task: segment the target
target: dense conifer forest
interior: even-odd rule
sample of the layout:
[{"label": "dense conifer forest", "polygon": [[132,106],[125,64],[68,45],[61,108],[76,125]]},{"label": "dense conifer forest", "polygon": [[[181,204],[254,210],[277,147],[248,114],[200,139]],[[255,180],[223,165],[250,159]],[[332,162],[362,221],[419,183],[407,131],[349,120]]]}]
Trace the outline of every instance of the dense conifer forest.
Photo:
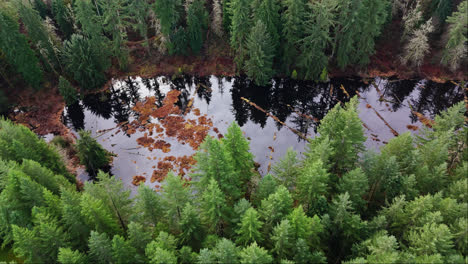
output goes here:
[{"label": "dense conifer forest", "polygon": [[[236,122],[232,122],[224,135],[201,137],[191,170],[185,176],[171,170],[156,189],[142,183],[134,192],[117,177],[110,174],[109,168],[115,155],[101,146],[91,132],[80,130],[73,140],[59,136],[47,142],[11,117],[11,113],[28,116],[28,111],[56,111],[56,124],[65,107],[80,106],[79,101],[97,91],[105,91],[112,78],[122,76],[152,76],[164,72],[176,79],[187,73],[243,75],[257,88],[271,84],[274,77],[284,77],[296,81],[326,82],[334,74],[365,75],[379,67],[394,73],[410,69],[419,78],[429,77],[421,72],[431,72],[446,81],[448,76],[462,76],[459,87],[466,92],[468,21],[468,0],[0,0],[0,262],[81,264],[88,263],[220,263],[279,263],[283,264],[318,263],[468,263],[468,153],[467,98],[437,115],[434,120],[424,119],[420,131],[402,133],[375,149],[366,146],[365,126],[358,114],[359,98],[350,96],[343,85],[339,88],[346,94],[348,102],[338,102],[318,124],[315,138],[303,137],[308,146],[302,154],[290,148],[281,160],[269,165],[265,176],[260,173],[250,148],[250,142]],[[74,157],[91,179],[83,183],[70,167],[69,157]],[[16,106],[41,94],[47,99],[28,109]],[[164,118],[180,109],[166,102]],[[242,97],[237,99],[261,110],[260,106]]]},{"label": "dense conifer forest", "polygon": [[[47,144],[26,128],[6,120],[0,121],[0,234],[3,247],[12,248],[16,256],[28,263],[337,263],[465,263],[468,249],[467,208],[467,147],[464,103],[459,103],[435,118],[432,129],[424,128],[419,136],[412,136],[409,132],[396,137],[378,151],[365,149],[363,127],[356,111],[356,97],[343,106],[336,105],[322,121],[319,130],[320,136],[310,140],[307,151],[302,156],[290,149],[282,160],[274,165],[271,173],[262,177],[256,172],[248,141],[244,138],[238,125],[232,123],[223,139],[206,138],[195,157],[197,163],[190,176],[182,177],[170,172],[158,193],[142,184],[134,197],[119,179],[100,171],[95,181],[79,186],[68,172],[57,150],[58,143]],[[79,152],[88,157],[104,151],[84,134],[78,145]]]}]

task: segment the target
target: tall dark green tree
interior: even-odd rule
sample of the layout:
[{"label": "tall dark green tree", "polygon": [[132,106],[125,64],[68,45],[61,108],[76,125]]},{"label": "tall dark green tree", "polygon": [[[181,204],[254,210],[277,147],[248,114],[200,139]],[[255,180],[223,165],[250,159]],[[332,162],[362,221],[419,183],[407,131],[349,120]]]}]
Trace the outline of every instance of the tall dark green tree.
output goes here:
[{"label": "tall dark green tree", "polygon": [[207,29],[208,29],[209,16],[204,5],[205,1],[199,0],[195,0],[190,3],[188,8],[187,15],[187,27],[186,31],[188,36],[188,41],[190,45],[191,49],[194,54],[199,54],[202,48]]},{"label": "tall dark green tree", "polygon": [[64,52],[63,54],[66,70],[80,85],[81,90],[90,90],[98,88],[105,83],[106,79],[104,72],[109,66],[107,62],[102,60],[101,51],[90,39],[81,35],[73,34],[70,39],[64,42]]},{"label": "tall dark green tree", "polygon": [[103,10],[103,16],[104,30],[112,36],[111,47],[113,56],[117,58],[119,65],[120,69],[125,70],[128,65],[128,60],[129,54],[128,50],[126,46],[126,39],[127,37],[126,30],[129,25],[128,21],[130,18],[128,9],[129,5],[128,1],[124,0],[118,0],[114,1],[101,1],[100,4]]},{"label": "tall dark green tree", "polygon": [[58,47],[54,45],[53,38],[51,34],[47,29],[45,23],[40,16],[37,11],[28,6],[24,4],[19,4],[18,10],[20,17],[28,32],[28,36],[31,40],[39,53],[39,55],[47,69],[48,69],[56,73],[61,71],[61,63],[59,55],[60,52]]},{"label": "tall dark green tree", "polygon": [[[24,35],[20,34],[18,22],[13,18],[2,11],[0,11],[0,49],[6,61],[13,66],[15,70],[19,73],[26,82],[34,88],[38,88],[42,80],[43,76],[42,70],[39,65],[39,62],[33,51],[30,47]],[[6,73],[0,70],[0,72],[7,81],[8,79]]]},{"label": "tall dark green tree", "polygon": [[181,17],[182,5],[181,0],[162,0],[160,1],[155,1],[154,6],[154,10],[157,17],[160,21],[161,27],[161,31],[167,38],[171,35],[173,31],[176,27]]},{"label": "tall dark green tree", "polygon": [[81,164],[85,166],[89,174],[95,176],[96,178],[98,170],[102,169],[109,165],[110,160],[108,152],[102,148],[102,146],[92,137],[90,132],[84,131],[79,131],[80,139],[78,140],[76,145]]},{"label": "tall dark green tree", "polygon": [[268,84],[273,76],[274,72],[273,68],[274,50],[274,45],[265,25],[261,20],[257,20],[256,24],[252,29],[248,38],[247,43],[247,50],[248,58],[245,63],[245,70],[249,78],[251,78],[258,85],[264,85]]},{"label": "tall dark green tree", "polygon": [[[135,0],[135,1],[131,1],[131,5],[129,7],[130,12],[131,16],[135,19],[136,23],[133,24],[133,26],[145,40],[145,44],[144,45],[146,49],[148,56],[150,52],[150,45],[148,37],[148,25],[147,18],[148,20],[150,6],[147,0]],[[155,3],[159,2],[160,1],[156,1]]]},{"label": "tall dark green tree", "polygon": [[54,0],[52,3],[52,11],[54,18],[58,25],[58,26],[64,37],[64,39],[69,39],[74,32],[74,18],[72,6],[64,0]]},{"label": "tall dark green tree", "polygon": [[286,0],[282,2],[286,10],[282,13],[282,17],[281,17],[283,25],[282,31],[283,51],[283,61],[285,62],[283,68],[288,75],[292,71],[292,67],[294,66],[297,56],[299,53],[299,41],[303,39],[305,30],[304,23],[306,20],[307,8],[305,0]]},{"label": "tall dark green tree", "polygon": [[322,72],[327,69],[328,65],[329,57],[327,52],[331,46],[332,42],[331,30],[333,29],[335,22],[335,12],[337,7],[335,1],[326,0],[324,1],[314,1],[309,3],[308,5],[311,12],[306,15],[307,20],[304,23],[304,38],[300,40],[300,55],[298,64],[301,69],[301,75],[306,79],[319,80]]},{"label": "tall dark green tree", "polygon": [[236,55],[235,59],[238,69],[242,69],[247,53],[247,41],[251,27],[249,1],[247,0],[231,0],[229,8],[229,12],[232,16],[230,32],[231,32],[230,43],[231,47],[236,51]]},{"label": "tall dark green tree", "polygon": [[[259,2],[258,6],[253,6],[253,21],[261,20],[264,24],[266,26],[266,30],[271,39],[271,43],[273,44],[274,50],[274,54],[276,55],[278,49],[281,29],[280,10],[280,6],[278,0],[263,0]],[[251,2],[255,5],[256,1]]]}]

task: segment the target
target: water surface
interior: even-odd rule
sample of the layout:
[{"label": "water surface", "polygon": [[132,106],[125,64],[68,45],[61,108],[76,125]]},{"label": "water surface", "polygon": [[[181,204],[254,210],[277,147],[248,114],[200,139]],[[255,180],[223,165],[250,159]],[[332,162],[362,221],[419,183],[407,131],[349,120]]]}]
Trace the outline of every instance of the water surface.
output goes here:
[{"label": "water surface", "polygon": [[[301,136],[314,137],[320,121],[335,104],[348,101],[352,97],[359,93],[359,116],[366,126],[364,130],[367,137],[366,147],[376,149],[394,137],[395,132],[400,134],[409,131],[417,134],[417,129],[423,126],[413,111],[419,112],[427,117],[432,118],[438,113],[463,99],[463,89],[452,83],[440,84],[424,80],[393,80],[378,78],[367,80],[348,78],[333,79],[327,83],[304,82],[287,79],[275,79],[272,85],[267,87],[257,87],[245,77],[227,78],[219,78],[214,76],[203,78],[188,76],[174,80],[163,76],[149,79],[139,78],[128,78],[114,81],[109,90],[98,94],[86,96],[82,101],[65,109],[63,117],[63,122],[75,132],[81,129],[91,130],[93,136],[108,150],[116,154],[111,172],[123,180],[125,184],[131,185],[133,175],[139,175],[147,178],[146,184],[153,186],[158,185],[149,181],[158,161],[168,156],[178,157],[193,154],[194,150],[187,144],[182,144],[174,137],[165,137],[164,140],[171,145],[170,152],[164,153],[160,150],[149,150],[137,144],[137,139],[143,136],[146,131],[139,131],[130,135],[119,129],[119,125],[138,119],[138,113],[132,110],[136,103],[148,97],[156,97],[156,105],[160,106],[168,92],[175,89],[181,91],[177,105],[185,113],[193,101],[189,114],[183,115],[185,119],[197,119],[193,109],[200,109],[200,115],[205,115],[213,121],[209,134],[216,137],[225,133],[230,123],[236,120],[250,143],[251,150],[260,166],[259,170],[262,175],[268,173],[269,166],[280,159],[290,146],[299,153],[303,152],[307,142]],[[269,116],[242,98],[253,103],[270,114]],[[152,123],[161,123],[157,118],[151,118]]]}]

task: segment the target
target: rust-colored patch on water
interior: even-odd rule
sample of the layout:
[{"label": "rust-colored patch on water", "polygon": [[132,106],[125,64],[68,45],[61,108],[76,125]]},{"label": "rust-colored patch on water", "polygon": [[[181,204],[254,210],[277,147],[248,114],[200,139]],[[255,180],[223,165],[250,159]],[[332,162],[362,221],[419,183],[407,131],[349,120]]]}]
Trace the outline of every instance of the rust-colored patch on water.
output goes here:
[{"label": "rust-colored patch on water", "polygon": [[[198,149],[200,145],[211,130],[215,132],[219,138],[222,137],[218,129],[213,127],[213,120],[206,115],[201,115],[200,110],[196,108],[188,107],[183,114],[177,105],[181,92],[177,90],[170,90],[160,106],[157,105],[157,101],[155,97],[148,97],[143,101],[137,103],[133,108],[137,118],[129,123],[123,124],[121,128],[128,134],[132,134],[137,131],[144,132],[143,136],[137,139],[137,144],[151,151],[159,150],[163,153],[170,153],[172,145],[166,140],[171,139],[182,145],[188,145],[194,150]],[[185,176],[196,162],[192,155],[188,156],[184,155],[179,157],[172,156],[160,157],[157,166],[153,166],[153,172],[150,180],[152,183],[163,181],[167,175],[169,171],[173,171],[181,176]],[[188,118],[187,115],[192,112],[194,118]],[[151,159],[155,160],[156,156]]]}]

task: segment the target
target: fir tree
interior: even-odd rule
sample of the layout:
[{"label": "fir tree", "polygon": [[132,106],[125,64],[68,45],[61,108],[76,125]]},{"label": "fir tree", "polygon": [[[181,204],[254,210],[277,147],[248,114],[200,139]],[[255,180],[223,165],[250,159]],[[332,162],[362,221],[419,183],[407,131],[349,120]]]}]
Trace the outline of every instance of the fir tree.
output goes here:
[{"label": "fir tree", "polygon": [[81,164],[85,165],[86,168],[89,174],[95,177],[97,176],[97,171],[106,167],[110,163],[109,155],[95,139],[91,137],[91,133],[86,131],[79,131],[80,138],[76,145]]},{"label": "fir tree", "polygon": [[35,88],[39,88],[43,75],[41,68],[39,66],[38,60],[28,43],[24,35],[20,34],[18,22],[9,16],[2,10],[0,13],[0,49],[6,61],[13,66],[18,73],[20,73],[24,80],[30,85]]},{"label": "fir tree", "polygon": [[73,34],[70,39],[64,42],[64,51],[63,55],[66,69],[69,74],[80,84],[82,90],[91,90],[97,88],[105,83],[106,79],[104,72],[109,67],[107,60],[103,58],[101,51],[99,46],[95,46],[94,43],[87,38],[80,35]]},{"label": "fir tree", "polygon": [[28,32],[28,36],[34,44],[43,62],[47,69],[51,70],[56,74],[61,71],[61,62],[59,56],[59,51],[52,41],[53,37],[48,31],[42,19],[39,15],[38,12],[30,7],[20,3],[18,10],[20,17]]},{"label": "fir tree", "polygon": [[227,152],[230,154],[232,161],[233,166],[236,171],[238,175],[237,178],[242,182],[240,186],[245,186],[251,177],[254,166],[253,155],[249,152],[250,150],[249,143],[243,135],[241,130],[238,124],[234,122],[228,127],[227,132],[222,140]]},{"label": "fir tree", "polygon": [[119,235],[115,235],[112,240],[112,252],[113,262],[117,264],[132,263],[136,263],[136,250],[135,248],[131,246],[131,244],[122,237]]},{"label": "fir tree", "polygon": [[99,233],[95,231],[92,231],[89,240],[89,259],[94,263],[101,263],[99,264],[109,263],[113,261],[112,256],[112,243],[107,234],[103,233]]},{"label": "fir tree", "polygon": [[162,0],[154,2],[154,11],[160,21],[161,27],[161,31],[167,38],[171,35],[177,24],[180,18],[180,9],[182,8],[182,4],[180,0]]},{"label": "fir tree", "polygon": [[365,140],[362,124],[357,112],[357,106],[358,102],[357,98],[353,98],[350,102],[346,103],[345,108],[344,108],[337,104],[321,121],[321,125],[318,129],[319,135],[328,135],[328,139],[326,138],[320,137],[319,141],[328,140],[333,153],[330,157],[330,160],[333,167],[332,171],[336,173],[341,174],[346,171],[354,168],[354,164],[358,158],[358,153],[363,150],[363,144]]},{"label": "fir tree", "polygon": [[273,262],[273,258],[268,253],[268,251],[263,248],[258,246],[256,242],[253,242],[251,245],[243,249],[240,253],[240,263],[245,264],[253,263],[264,264],[271,263]]},{"label": "fir tree", "polygon": [[126,37],[127,39],[126,29],[128,26],[127,20],[130,18],[128,8],[128,4],[126,0],[119,0],[115,1],[101,1],[101,5],[103,9],[103,16],[104,30],[112,36],[112,40],[111,44],[112,52],[113,56],[117,58],[119,65],[120,69],[125,70],[128,65],[128,61],[129,53],[126,47]]},{"label": "fir tree", "polygon": [[[273,48],[273,55],[277,55],[277,50],[280,37],[281,28],[280,17],[279,11],[280,7],[277,0],[263,0],[259,2],[258,6],[252,8],[253,12],[253,20],[256,21],[261,20],[266,27],[266,31],[270,37],[270,42]],[[251,2],[255,4],[255,1]]]},{"label": "fir tree", "polygon": [[237,231],[238,236],[236,242],[242,245],[247,245],[255,241],[260,242],[262,241],[262,235],[260,231],[261,227],[263,226],[263,222],[260,221],[257,212],[254,208],[249,208],[245,213],[240,223],[239,222],[239,227]]},{"label": "fir tree", "polygon": [[188,41],[190,44],[191,49],[194,54],[199,54],[202,48],[204,40],[205,33],[207,29],[209,16],[204,6],[204,1],[200,0],[195,0],[188,6],[187,21],[187,27]]},{"label": "fir tree", "polygon": [[130,218],[133,214],[132,200],[130,197],[130,190],[125,188],[122,181],[114,177],[100,171],[97,176],[97,181],[93,183],[87,182],[84,188],[86,193],[102,201],[109,210],[113,214],[113,218],[117,220],[122,230],[127,230],[127,226]]},{"label": "fir tree", "polygon": [[304,207],[304,209],[308,214],[321,213],[314,208],[319,204],[319,200],[327,196],[329,179],[329,175],[326,170],[323,166],[321,161],[317,161],[311,164],[306,164],[304,168],[299,175],[297,181],[297,186],[296,190],[297,194],[296,198]]},{"label": "fir tree", "polygon": [[336,2],[332,1],[316,1],[308,3],[309,9],[313,11],[306,15],[306,19],[304,23],[304,38],[300,40],[300,51],[302,55],[299,59],[298,65],[301,67],[305,79],[319,80],[320,75],[324,69],[328,67],[328,60],[327,49],[332,45],[331,31],[335,24],[335,16],[334,12],[337,10]]},{"label": "fir tree", "polygon": [[264,85],[268,84],[273,76],[274,72],[273,68],[274,50],[274,45],[265,25],[261,20],[257,20],[256,24],[252,29],[249,35],[246,46],[247,50],[248,58],[245,63],[245,69],[248,76],[258,85]]},{"label": "fir tree", "polygon": [[241,179],[238,178],[239,176],[234,169],[232,159],[224,144],[218,140],[213,139],[207,135],[207,137],[200,147],[195,157],[197,161],[196,172],[193,176],[193,179],[197,180],[196,185],[199,190],[203,190],[209,183],[211,178],[216,180],[221,190],[225,194],[229,194],[230,200],[228,201],[232,203],[240,197],[242,193],[241,188]]},{"label": "fir tree", "polygon": [[60,93],[64,99],[67,105],[71,105],[77,102],[78,100],[78,95],[76,90],[75,89],[64,77],[60,76],[59,80],[59,84],[58,88]]},{"label": "fir tree", "polygon": [[274,193],[270,195],[267,199],[262,200],[261,205],[259,209],[260,214],[264,220],[265,224],[264,229],[267,230],[267,235],[270,230],[286,216],[290,213],[293,204],[293,200],[291,195],[287,189],[283,186],[279,186]]},{"label": "fir tree", "polygon": [[[144,45],[146,49],[148,56],[150,53],[150,45],[148,37],[148,26],[147,19],[149,16],[149,12],[150,6],[147,0],[136,0],[132,1],[131,1],[131,3],[129,7],[130,13],[130,14],[136,21],[137,22],[133,24],[133,26],[145,40],[145,44]],[[159,3],[162,1],[157,1],[154,3]]]},{"label": "fir tree", "polygon": [[74,32],[74,23],[73,10],[71,6],[64,1],[66,0],[54,0],[52,3],[52,12],[60,30],[64,36],[65,39],[69,39]]},{"label": "fir tree", "polygon": [[73,251],[72,249],[68,248],[60,248],[59,251],[57,258],[58,262],[64,264],[83,264],[88,263],[88,260],[86,255],[81,252],[77,250]]},{"label": "fir tree", "polygon": [[81,197],[80,205],[82,214],[88,226],[92,227],[92,229],[98,232],[112,235],[122,233],[118,221],[110,210],[103,201],[96,198],[92,196],[85,192]]},{"label": "fir tree", "polygon": [[290,256],[292,254],[290,254],[292,246],[292,240],[290,234],[291,227],[288,220],[284,219],[286,220],[281,221],[273,230],[271,238],[274,243],[274,247],[272,251],[276,253],[278,259],[284,259]]},{"label": "fir tree", "polygon": [[232,15],[231,20],[231,25],[230,29],[231,31],[230,44],[232,48],[236,51],[236,55],[235,59],[238,70],[242,68],[247,54],[247,41],[249,34],[251,26],[250,19],[250,15],[249,0],[230,0],[229,13]]},{"label": "fir tree", "polygon": [[239,254],[239,250],[233,242],[225,238],[223,238],[217,242],[216,246],[213,251],[214,256],[216,259],[218,264],[219,263],[226,263],[226,264],[230,263],[234,264],[239,262],[238,258]]},{"label": "fir tree", "polygon": [[189,203],[187,203],[183,209],[181,218],[180,223],[180,228],[179,228],[182,232],[180,236],[180,242],[185,245],[189,245],[195,249],[199,249],[200,246],[203,239],[204,233],[201,220],[200,221],[199,213],[194,206]]},{"label": "fir tree", "polygon": [[292,148],[288,148],[288,149],[284,157],[278,162],[274,165],[272,170],[275,178],[280,184],[286,187],[291,191],[295,188],[295,184],[299,173],[299,159],[297,158],[297,154]]},{"label": "fir tree", "polygon": [[162,219],[161,210],[162,212],[162,200],[161,196],[156,193],[149,187],[145,185],[140,185],[138,189],[138,193],[136,197],[135,211],[137,212],[137,218],[139,222],[143,225],[148,226],[156,226],[158,222]]},{"label": "fir tree", "polygon": [[306,21],[307,10],[306,5],[306,1],[302,0],[288,0],[283,1],[285,9],[288,8],[283,12],[282,17],[283,24],[282,35],[284,40],[283,55],[283,59],[285,62],[285,69],[287,73],[291,72],[293,66],[299,52],[299,47],[298,43],[304,36],[305,27],[304,26],[304,21]]},{"label": "fir tree", "polygon": [[208,231],[212,233],[220,233],[221,227],[222,222],[226,220],[226,211],[225,204],[226,206],[225,196],[220,189],[215,179],[211,178],[209,184],[206,188],[201,197],[201,210],[203,218],[205,223],[209,223],[209,227]]},{"label": "fir tree", "polygon": [[171,171],[167,176],[163,186],[163,194],[162,201],[164,208],[166,212],[166,220],[173,229],[177,228],[179,223],[182,216],[182,211],[186,203],[190,201],[190,190],[186,186],[185,181],[178,176],[174,175]]},{"label": "fir tree", "polygon": [[91,231],[89,226],[87,225],[84,217],[81,213],[80,194],[74,191],[62,189],[60,200],[61,204],[60,208],[61,208],[62,223],[66,230],[70,236],[70,240],[72,245],[76,248],[83,250],[85,250],[88,243],[88,239]]}]

